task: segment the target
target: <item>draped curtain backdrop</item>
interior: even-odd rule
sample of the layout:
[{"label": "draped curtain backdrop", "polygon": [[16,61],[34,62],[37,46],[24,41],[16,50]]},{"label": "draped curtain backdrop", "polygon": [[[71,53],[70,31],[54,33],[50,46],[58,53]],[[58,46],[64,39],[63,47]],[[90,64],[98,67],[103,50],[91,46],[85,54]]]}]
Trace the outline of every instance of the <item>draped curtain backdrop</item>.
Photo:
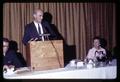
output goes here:
[{"label": "draped curtain backdrop", "polygon": [[3,6],[3,37],[5,37],[11,40],[15,40],[18,44],[19,53],[20,51],[23,55],[26,60],[26,56],[25,47],[22,42],[22,39],[24,32],[25,25],[31,22],[32,22],[33,19],[32,14],[34,10],[39,8],[43,10],[45,11],[43,12],[49,12],[52,16],[52,24],[54,24],[58,30],[59,32],[63,37],[68,45],[75,45],[76,47],[76,58],[80,59],[84,59],[86,56],[88,52],[88,48],[89,49],[93,46],[92,42],[93,44],[92,38],[95,36],[101,36],[101,37],[106,39],[108,44],[107,45],[107,49],[112,50],[116,45],[116,40],[115,33],[116,35],[115,22],[115,4],[113,3],[4,3]]}]

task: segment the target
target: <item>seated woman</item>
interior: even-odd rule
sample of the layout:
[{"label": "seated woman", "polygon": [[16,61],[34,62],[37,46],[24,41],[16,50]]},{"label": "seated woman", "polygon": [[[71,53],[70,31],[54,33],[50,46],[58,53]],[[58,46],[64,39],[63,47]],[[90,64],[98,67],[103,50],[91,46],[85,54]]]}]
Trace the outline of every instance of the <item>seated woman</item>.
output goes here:
[{"label": "seated woman", "polygon": [[18,58],[17,59],[17,55],[14,50],[9,50],[9,40],[7,38],[3,38],[3,70],[6,69],[12,68],[13,67],[18,68],[22,67],[22,65]]},{"label": "seated woman", "polygon": [[88,52],[86,59],[89,59],[87,60],[92,59],[94,61],[105,61],[106,59],[106,50],[105,49],[101,47],[100,40],[100,38],[98,37],[94,37],[93,40],[93,46]]}]

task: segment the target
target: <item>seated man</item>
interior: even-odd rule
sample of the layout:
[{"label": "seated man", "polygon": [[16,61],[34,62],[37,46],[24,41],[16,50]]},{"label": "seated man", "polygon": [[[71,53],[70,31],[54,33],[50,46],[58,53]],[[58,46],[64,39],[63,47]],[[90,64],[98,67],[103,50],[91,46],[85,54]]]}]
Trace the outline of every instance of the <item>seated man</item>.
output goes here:
[{"label": "seated man", "polygon": [[9,50],[9,40],[7,38],[3,38],[3,70],[6,69],[13,67],[17,68],[22,67],[22,65],[20,61],[18,59],[16,54],[14,50]]},{"label": "seated man", "polygon": [[94,37],[93,42],[93,48],[91,48],[88,52],[86,60],[87,58],[88,60],[91,59],[94,61],[105,61],[106,57],[106,50],[105,49],[101,47],[100,40],[100,38],[98,37]]}]

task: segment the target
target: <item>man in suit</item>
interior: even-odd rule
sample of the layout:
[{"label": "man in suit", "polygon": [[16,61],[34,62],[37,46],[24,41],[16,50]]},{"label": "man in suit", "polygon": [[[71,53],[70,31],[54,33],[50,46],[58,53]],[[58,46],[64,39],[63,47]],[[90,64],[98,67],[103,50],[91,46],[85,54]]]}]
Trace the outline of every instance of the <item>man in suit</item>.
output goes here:
[{"label": "man in suit", "polygon": [[22,65],[18,58],[17,59],[17,55],[14,50],[10,50],[9,47],[9,40],[7,38],[3,38],[3,69],[7,69],[13,67],[18,68],[22,67]]},{"label": "man in suit", "polygon": [[42,40],[46,39],[42,36],[39,35],[44,34],[50,34],[49,39],[53,39],[57,36],[55,34],[51,29],[49,23],[46,21],[41,20],[43,19],[43,11],[39,9],[38,9],[34,11],[33,15],[34,21],[31,23],[26,25],[25,28],[23,39],[22,41],[24,45],[27,45],[30,41],[37,40]]}]

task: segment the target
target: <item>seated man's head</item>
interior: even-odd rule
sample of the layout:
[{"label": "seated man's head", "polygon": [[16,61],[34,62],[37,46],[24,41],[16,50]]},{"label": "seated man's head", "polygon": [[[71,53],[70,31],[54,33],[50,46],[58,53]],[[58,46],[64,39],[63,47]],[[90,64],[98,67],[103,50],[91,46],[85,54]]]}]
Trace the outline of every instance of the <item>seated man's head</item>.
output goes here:
[{"label": "seated man's head", "polygon": [[93,40],[93,45],[95,48],[99,48],[100,46],[100,38],[98,37],[94,37]]},{"label": "seated man's head", "polygon": [[6,53],[9,47],[9,40],[7,38],[3,38],[3,53]]}]

